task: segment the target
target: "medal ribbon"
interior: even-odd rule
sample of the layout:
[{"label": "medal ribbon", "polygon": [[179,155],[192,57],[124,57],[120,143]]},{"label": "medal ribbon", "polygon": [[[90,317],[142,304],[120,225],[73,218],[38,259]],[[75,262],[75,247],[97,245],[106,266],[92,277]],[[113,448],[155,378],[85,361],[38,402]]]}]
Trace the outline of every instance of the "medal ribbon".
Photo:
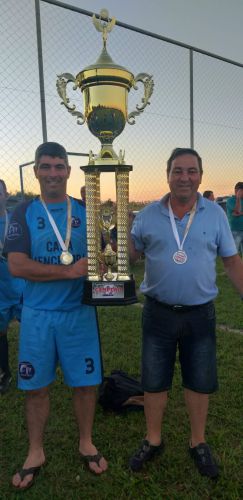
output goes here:
[{"label": "medal ribbon", "polygon": [[183,250],[183,246],[187,236],[190,228],[193,221],[194,215],[195,215],[197,202],[195,202],[190,212],[190,215],[186,226],[184,235],[182,241],[180,242],[179,236],[173,212],[171,206],[170,200],[169,198],[168,204],[170,220],[172,228],[173,233],[179,250],[181,251]]},{"label": "medal ribbon", "polygon": [[5,240],[6,238],[8,227],[8,215],[6,209],[5,211],[5,216],[4,231],[3,242],[0,238],[0,254],[2,257],[2,252],[4,245]]},{"label": "medal ribbon", "polygon": [[63,251],[66,252],[68,251],[71,235],[71,204],[70,199],[67,194],[66,196],[67,202],[67,226],[66,233],[65,242],[64,242],[55,222],[44,201],[40,196],[40,200],[47,214],[50,223],[52,227],[60,245]]}]

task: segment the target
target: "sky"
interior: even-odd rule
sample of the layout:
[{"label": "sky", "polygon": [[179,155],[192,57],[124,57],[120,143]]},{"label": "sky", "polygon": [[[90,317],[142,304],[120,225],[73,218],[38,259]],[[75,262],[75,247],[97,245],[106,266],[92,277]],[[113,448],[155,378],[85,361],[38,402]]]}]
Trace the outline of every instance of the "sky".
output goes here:
[{"label": "sky", "polygon": [[120,21],[190,45],[213,53],[243,64],[243,52],[242,48],[243,36],[242,24],[243,18],[243,0],[64,0],[65,3],[85,9],[89,11],[99,13],[102,8],[107,8],[109,12],[110,16],[114,16]]},{"label": "sky", "polygon": [[[65,2],[79,7],[98,14],[102,8],[107,8],[110,16],[114,16],[118,21],[147,30],[160,35],[189,45],[243,64],[243,55],[242,46],[243,38],[242,31],[243,9],[243,0],[192,0],[68,0]],[[210,88],[207,94],[211,100],[211,113],[206,116],[205,110],[207,107],[205,95],[196,94],[195,87],[195,95],[196,105],[201,100],[196,119],[202,118],[202,125],[197,122],[197,140],[196,144],[203,151],[204,159],[210,164],[210,174],[208,173],[207,162],[201,190],[208,189],[211,184],[217,195],[230,194],[236,179],[232,176],[232,180],[220,170],[220,163],[225,170],[229,162],[221,157],[219,137],[223,141],[225,122],[225,117],[219,122],[219,112],[220,100],[224,100],[223,89],[217,90],[220,97],[218,102]],[[215,158],[211,156],[207,157],[206,137],[210,134],[215,144]],[[148,193],[148,198],[159,195],[158,184],[158,178],[154,185],[150,182],[151,189]],[[235,95],[235,103],[228,102],[229,107],[237,108],[240,91],[232,86],[232,91]],[[141,141],[144,115],[136,126],[136,132],[140,133]],[[207,64],[205,65],[205,78],[202,83],[206,95],[208,72]],[[216,123],[219,129],[216,133],[211,127],[212,116],[217,116]],[[111,35],[108,46],[114,54],[116,49],[115,42]],[[155,96],[151,97],[151,105],[147,113],[154,111]],[[230,80],[232,73],[225,84],[226,94],[231,86]],[[162,179],[163,191],[167,190],[165,175]],[[235,160],[235,168],[239,168],[239,160]],[[221,78],[227,80],[228,76],[224,72]],[[232,149],[238,149],[232,139]],[[227,155],[232,158],[232,152],[228,150]],[[217,79],[215,79],[215,88],[218,84]],[[178,141],[184,141],[179,135]],[[155,91],[158,84],[155,80]],[[144,182],[148,181],[144,174]],[[231,109],[229,109],[229,122],[230,118]],[[174,127],[169,125],[172,132]],[[215,77],[209,75],[210,80]],[[128,135],[133,133],[128,130]],[[225,130],[226,136],[229,130]],[[122,136],[118,139],[122,142]],[[214,177],[211,176],[214,169]],[[170,107],[173,109],[173,102]],[[178,75],[178,80],[182,77]],[[175,136],[171,134],[175,141]],[[182,125],[179,123],[178,128]]]},{"label": "sky", "polygon": [[[189,111],[189,53],[186,49],[123,29],[115,27],[108,39],[108,51],[116,62],[125,66],[135,74],[145,72],[153,75],[155,85],[150,106],[137,118],[135,127],[126,126],[124,131],[115,141],[114,150],[126,149],[125,161],[135,167],[130,178],[131,199],[148,200],[160,197],[168,189],[165,174],[165,163],[173,147],[188,147],[190,142]],[[1,99],[1,120],[4,126],[0,130],[2,148],[0,158],[0,177],[6,178],[11,190],[19,189],[18,165],[33,160],[33,153],[42,138],[35,24],[34,0],[0,0],[0,64],[3,77],[0,83]],[[231,194],[235,182],[241,180],[241,159],[243,155],[243,69],[194,53],[194,64],[195,146],[203,157],[204,173],[201,189],[213,189],[216,195]],[[98,13],[105,7],[118,21],[140,28],[243,64],[242,39],[243,0],[134,0],[63,0],[64,3]],[[100,142],[89,133],[86,123],[82,128],[60,103],[55,86],[57,74],[68,71],[75,75],[87,65],[95,62],[101,50],[101,36],[92,25],[91,19],[41,1],[41,18],[47,121],[48,140],[55,140],[64,144],[69,151],[88,153],[91,148],[97,154]],[[88,161],[72,157],[70,161],[73,168],[69,184],[71,194],[79,197],[79,188],[84,182],[84,176],[79,167]],[[134,109],[142,97],[141,85],[137,93],[132,89],[128,97],[128,112]],[[34,185],[33,172],[31,167],[23,169],[25,189],[32,191]],[[115,191],[114,180],[106,177],[103,197],[109,196],[112,184],[112,198]],[[82,99],[79,92],[71,94],[78,109],[82,110]]]}]

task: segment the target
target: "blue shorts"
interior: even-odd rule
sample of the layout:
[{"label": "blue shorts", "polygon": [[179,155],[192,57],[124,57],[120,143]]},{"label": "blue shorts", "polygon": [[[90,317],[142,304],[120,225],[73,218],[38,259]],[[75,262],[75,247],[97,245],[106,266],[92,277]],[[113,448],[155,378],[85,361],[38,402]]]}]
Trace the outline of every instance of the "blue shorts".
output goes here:
[{"label": "blue shorts", "polygon": [[59,361],[63,372],[65,383],[72,387],[94,386],[102,382],[102,366],[98,326],[95,307],[83,305],[78,309],[67,312],[59,311],[40,311],[24,306],[22,312],[20,335],[18,387],[25,390],[39,389],[48,386],[56,377],[56,368]]},{"label": "blue shorts", "polygon": [[182,378],[182,385],[186,388],[196,392],[208,394],[214,392],[218,387],[217,379],[216,356],[215,312],[214,304],[210,302],[187,311],[176,311],[168,309],[154,299],[146,298],[143,313],[143,341],[142,364],[142,381],[143,389],[147,392],[158,392],[165,391],[171,388],[177,351],[178,346]]},{"label": "blue shorts", "polygon": [[20,321],[21,316],[22,306],[21,304],[15,304],[17,305],[12,305],[8,307],[5,307],[0,310],[0,332],[2,332],[6,331],[11,320],[16,319]]}]

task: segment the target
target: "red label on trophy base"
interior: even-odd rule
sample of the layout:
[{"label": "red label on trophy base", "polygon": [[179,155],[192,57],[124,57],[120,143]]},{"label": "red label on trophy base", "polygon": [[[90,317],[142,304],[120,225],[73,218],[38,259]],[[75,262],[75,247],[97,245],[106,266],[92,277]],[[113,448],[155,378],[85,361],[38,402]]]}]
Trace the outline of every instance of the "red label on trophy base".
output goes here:
[{"label": "red label on trophy base", "polygon": [[123,299],[124,297],[124,283],[114,282],[107,282],[103,281],[105,282],[98,282],[92,283],[92,298],[95,299]]}]

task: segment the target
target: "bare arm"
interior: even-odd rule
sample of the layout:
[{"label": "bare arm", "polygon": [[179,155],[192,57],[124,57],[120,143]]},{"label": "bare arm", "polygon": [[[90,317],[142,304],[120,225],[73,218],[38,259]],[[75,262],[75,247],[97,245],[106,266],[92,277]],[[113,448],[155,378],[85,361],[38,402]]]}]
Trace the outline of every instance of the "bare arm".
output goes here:
[{"label": "bare arm", "polygon": [[142,252],[137,251],[134,244],[131,234],[132,225],[134,218],[132,212],[129,212],[129,219],[128,238],[128,247],[130,262],[133,263],[141,257]]},{"label": "bare arm", "polygon": [[235,216],[239,216],[243,215],[243,212],[241,210],[241,200],[243,197],[243,190],[241,189],[239,189],[236,194],[236,202],[235,207],[232,212],[232,215]]},{"label": "bare arm", "polygon": [[72,265],[66,266],[62,265],[43,264],[29,258],[28,254],[17,252],[11,252],[8,256],[8,263],[11,274],[16,277],[20,277],[31,281],[46,282],[55,280],[72,279],[76,279],[87,275],[87,258],[82,258]]},{"label": "bare arm", "polygon": [[222,257],[223,265],[224,263],[225,270],[229,278],[242,297],[243,297],[243,262],[238,254],[230,257]]},{"label": "bare arm", "polygon": [[133,263],[135,262],[141,257],[142,253],[142,252],[137,251],[135,248],[130,232],[129,233],[128,242],[129,256],[131,263]]}]

